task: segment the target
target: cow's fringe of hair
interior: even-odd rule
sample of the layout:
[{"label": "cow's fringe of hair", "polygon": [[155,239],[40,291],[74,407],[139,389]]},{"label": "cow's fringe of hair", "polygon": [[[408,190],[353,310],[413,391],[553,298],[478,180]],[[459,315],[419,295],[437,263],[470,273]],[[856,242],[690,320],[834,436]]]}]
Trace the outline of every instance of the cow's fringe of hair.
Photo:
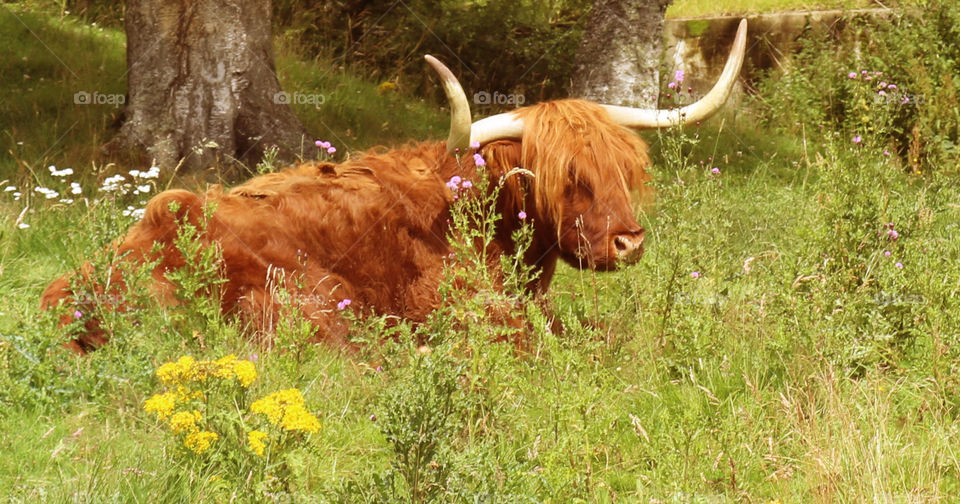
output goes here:
[{"label": "cow's fringe of hair", "polygon": [[570,189],[570,176],[590,187],[603,187],[612,183],[618,183],[625,192],[642,191],[644,182],[649,178],[644,168],[650,165],[646,144],[632,131],[613,122],[605,110],[596,104],[581,100],[563,100],[543,103],[518,110],[518,115],[525,121],[522,142],[521,166],[535,173],[535,202],[539,211],[559,226],[565,191]]}]

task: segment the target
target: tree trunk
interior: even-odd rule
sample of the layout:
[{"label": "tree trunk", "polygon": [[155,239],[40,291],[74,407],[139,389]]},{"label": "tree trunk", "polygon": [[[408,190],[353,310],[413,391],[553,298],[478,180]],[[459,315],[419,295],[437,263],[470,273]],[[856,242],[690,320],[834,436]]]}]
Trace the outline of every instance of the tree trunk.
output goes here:
[{"label": "tree trunk", "polygon": [[182,162],[180,171],[195,174],[209,168],[235,171],[238,160],[251,169],[270,145],[277,145],[282,159],[291,160],[300,152],[307,133],[287,104],[290,96],[281,91],[274,69],[271,33],[271,8],[269,0],[128,0],[125,19],[127,39],[128,91],[124,122],[119,133],[103,149],[109,153],[143,153],[162,168],[174,168]]},{"label": "tree trunk", "polygon": [[659,92],[659,67],[663,50],[663,22],[666,9],[672,0],[594,0],[590,19],[586,27],[575,61],[576,69],[571,89],[572,95],[608,104],[635,106],[651,108],[656,106]]}]

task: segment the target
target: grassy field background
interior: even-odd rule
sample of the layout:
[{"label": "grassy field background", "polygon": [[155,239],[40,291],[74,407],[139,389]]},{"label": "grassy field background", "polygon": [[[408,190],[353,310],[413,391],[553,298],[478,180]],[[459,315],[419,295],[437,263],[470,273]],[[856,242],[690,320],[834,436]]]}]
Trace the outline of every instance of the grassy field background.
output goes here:
[{"label": "grassy field background", "polygon": [[[64,354],[55,315],[37,309],[44,285],[96,255],[136,219],[123,211],[142,206],[144,195],[101,192],[106,176],[129,171],[125,167],[90,165],[117,110],[72,105],[76,91],[124,92],[123,33],[6,6],[0,9],[0,122],[0,293],[0,502],[647,502],[670,503],[953,502],[960,493],[960,300],[960,197],[956,143],[956,46],[948,16],[915,26],[879,35],[897,43],[871,45],[861,59],[834,41],[811,40],[794,64],[817,72],[771,73],[738,115],[695,129],[644,134],[654,150],[653,182],[657,203],[640,214],[649,239],[641,263],[608,275],[562,268],[548,297],[565,331],[553,333],[535,302],[528,305],[530,351],[490,342],[496,323],[475,318],[476,300],[451,298],[450,306],[422,328],[386,328],[382,320],[355,323],[354,337],[378,342],[349,355],[323,345],[297,345],[305,330],[291,316],[272,351],[250,344],[240,329],[197,302],[172,311],[150,306],[134,313],[102,314],[114,340],[85,359]],[[212,360],[232,353],[255,364],[258,377],[247,387],[208,388],[207,414],[248,431],[259,420],[245,408],[271,391],[297,388],[322,427],[314,434],[286,434],[266,458],[254,455],[244,436],[227,433],[208,452],[196,455],[143,405],[163,387],[156,369],[185,355]],[[278,68],[284,88],[335,89],[328,108],[297,110],[309,129],[347,151],[401,138],[440,138],[447,120],[433,105],[342,73],[326,74],[290,55],[281,42]],[[880,81],[893,84],[924,107],[876,98]],[[162,173],[150,193],[168,184]],[[56,177],[48,166],[75,173]],[[59,192],[49,200],[37,187]]]}]

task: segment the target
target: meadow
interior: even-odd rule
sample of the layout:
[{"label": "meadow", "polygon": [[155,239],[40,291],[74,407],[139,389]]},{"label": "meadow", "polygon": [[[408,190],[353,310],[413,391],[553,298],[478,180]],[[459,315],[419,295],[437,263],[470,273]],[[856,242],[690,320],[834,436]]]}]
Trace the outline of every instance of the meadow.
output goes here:
[{"label": "meadow", "polygon": [[[838,40],[810,33],[787,71],[770,71],[736,109],[700,127],[642,134],[651,145],[653,202],[636,208],[648,237],[641,262],[610,274],[561,268],[545,301],[512,290],[529,324],[523,347],[492,341],[506,329],[482,317],[484,299],[445,289],[449,303],[419,327],[375,318],[353,321],[357,352],[308,343],[310,326],[295,316],[294,299],[269,349],[252,343],[243,328],[202,297],[167,310],[147,301],[136,312],[97,312],[112,338],[109,344],[83,359],[62,349],[65,334],[94,313],[79,313],[73,326],[58,328],[58,314],[39,310],[39,297],[46,284],[92,258],[96,274],[106,274],[105,246],[127,229],[150,194],[184,183],[171,175],[94,162],[116,115],[113,106],[75,106],[76,91],[124,92],[123,32],[6,4],[0,10],[0,125],[0,448],[0,502],[385,502],[928,503],[955,502],[960,494],[960,216],[957,77],[960,60],[960,8],[934,2],[885,26],[853,25],[871,37]],[[307,127],[344,153],[408,138],[442,138],[447,119],[435,104],[341,71],[324,72],[279,41],[278,69],[284,89],[330,89],[327,105],[296,109]],[[204,256],[177,274],[183,286],[216,284],[216,256]],[[458,205],[460,220],[496,221],[483,199]],[[130,300],[149,299],[134,282]],[[449,273],[484,279],[481,270]]]}]

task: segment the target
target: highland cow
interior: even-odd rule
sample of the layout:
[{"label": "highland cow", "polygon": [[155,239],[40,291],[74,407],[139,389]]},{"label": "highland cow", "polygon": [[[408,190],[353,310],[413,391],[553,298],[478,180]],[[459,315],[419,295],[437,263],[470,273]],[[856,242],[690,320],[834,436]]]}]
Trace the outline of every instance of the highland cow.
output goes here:
[{"label": "highland cow", "polygon": [[[375,149],[338,164],[316,162],[257,177],[229,191],[216,187],[203,194],[182,190],[166,190],[150,200],[142,218],[114,247],[126,262],[159,261],[152,271],[152,292],[161,304],[177,304],[176,289],[166,274],[186,264],[173,239],[186,221],[202,229],[198,238],[204,246],[217,246],[222,254],[221,308],[259,327],[268,327],[277,310],[276,287],[295,292],[302,314],[315,325],[318,340],[344,343],[346,335],[339,313],[348,299],[353,310],[421,321],[442,302],[438,292],[450,248],[450,210],[458,189],[450,180],[474,180],[481,162],[490,178],[504,180],[496,205],[501,215],[489,257],[516,252],[512,234],[527,218],[533,225],[534,239],[523,259],[540,274],[529,290],[546,292],[559,259],[579,269],[610,270],[640,259],[645,235],[633,212],[632,193],[642,190],[649,161],[646,144],[629,128],[659,128],[701,121],[723,105],[736,79],[744,54],[746,23],[742,21],[723,74],[712,90],[699,101],[681,109],[652,111],[596,104],[580,100],[549,101],[473,122],[463,90],[451,72],[438,61],[428,56],[427,61],[440,75],[451,106],[451,131],[446,142],[420,143],[390,150]],[[62,310],[66,322],[78,307],[67,276],[54,281],[41,296],[44,308]],[[66,346],[82,354],[106,342],[106,336],[91,319],[84,332]],[[123,291],[123,278],[115,275],[108,289]],[[203,212],[207,206],[216,210],[207,218]]]}]

